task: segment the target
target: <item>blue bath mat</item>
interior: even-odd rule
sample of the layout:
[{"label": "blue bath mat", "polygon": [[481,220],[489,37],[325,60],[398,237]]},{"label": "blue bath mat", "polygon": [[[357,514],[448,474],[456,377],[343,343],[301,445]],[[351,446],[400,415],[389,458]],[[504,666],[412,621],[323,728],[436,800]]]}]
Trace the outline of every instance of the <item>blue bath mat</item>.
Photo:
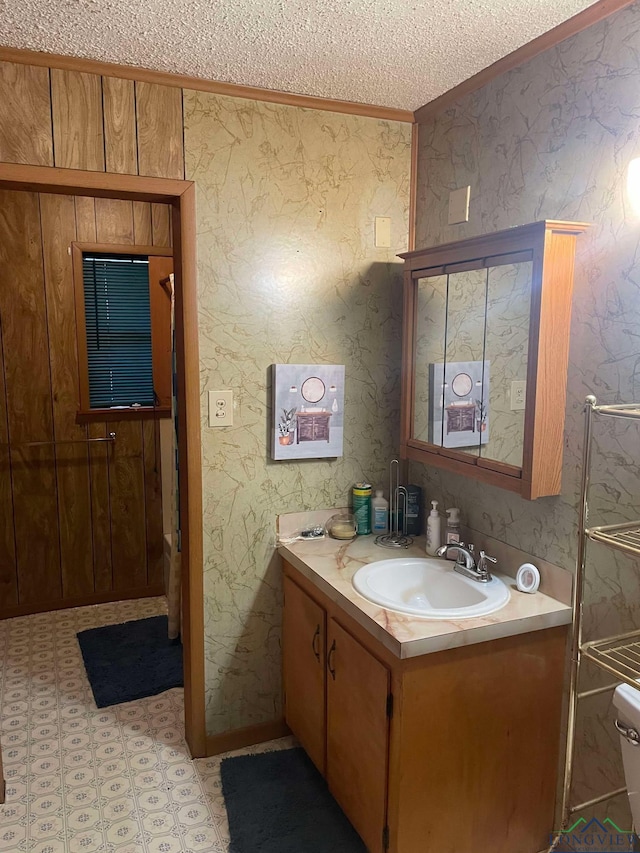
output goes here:
[{"label": "blue bath mat", "polygon": [[364,844],[330,793],[325,782],[303,750],[298,748],[224,759],[221,763],[222,788],[228,817],[231,842],[230,853],[367,853]]},{"label": "blue bath mat", "polygon": [[155,695],[175,687],[183,686],[183,674],[182,643],[168,638],[168,621],[166,616],[157,616],[149,618],[86,630],[77,634],[87,674],[97,707],[101,708]]}]

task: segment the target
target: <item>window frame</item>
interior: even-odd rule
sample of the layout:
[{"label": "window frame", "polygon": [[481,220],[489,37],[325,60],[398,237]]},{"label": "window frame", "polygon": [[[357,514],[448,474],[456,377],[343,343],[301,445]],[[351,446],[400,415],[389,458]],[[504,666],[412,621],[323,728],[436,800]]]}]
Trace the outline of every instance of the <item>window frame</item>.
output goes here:
[{"label": "window frame", "polygon": [[[169,247],[74,242],[71,245],[76,321],[76,331],[79,386],[79,406],[76,417],[78,423],[133,420],[171,416],[171,405],[164,405],[147,407],[113,408],[91,408],[90,403],[87,337],[84,292],[83,255],[91,253],[121,255],[141,255],[151,257],[173,257],[173,249]],[[153,356],[156,350],[153,342],[161,337],[158,323],[162,318],[152,308],[151,319],[152,341],[152,364],[155,389],[158,375],[162,372]]]}]

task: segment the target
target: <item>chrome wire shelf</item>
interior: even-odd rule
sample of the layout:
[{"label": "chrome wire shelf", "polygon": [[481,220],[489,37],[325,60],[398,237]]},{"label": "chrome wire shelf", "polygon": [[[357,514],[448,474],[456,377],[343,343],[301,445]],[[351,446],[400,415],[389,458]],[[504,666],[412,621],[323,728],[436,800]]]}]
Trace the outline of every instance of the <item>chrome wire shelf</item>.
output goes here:
[{"label": "chrome wire shelf", "polygon": [[592,407],[594,413],[601,415],[620,418],[635,419],[640,419],[640,403],[630,403],[632,404],[595,405]]},{"label": "chrome wire shelf", "polygon": [[640,630],[604,639],[587,642],[582,645],[582,653],[584,657],[616,676],[617,679],[625,682],[637,689],[639,688],[638,679],[640,679]]},{"label": "chrome wire shelf", "polygon": [[[612,790],[592,800],[574,805],[570,803],[574,769],[578,700],[600,695],[614,690],[618,682],[625,682],[640,691],[640,630],[587,642],[583,641],[584,596],[588,542],[595,541],[628,554],[640,556],[640,521],[587,528],[588,500],[591,476],[592,429],[594,416],[601,416],[640,421],[640,403],[608,405],[598,405],[595,396],[589,395],[585,401],[584,441],[583,448],[578,531],[578,550],[572,600],[571,661],[561,816],[562,828],[568,827],[573,815],[596,804],[603,803],[623,793],[625,789]],[[578,692],[581,663],[586,660],[615,676],[615,682],[595,689]],[[561,832],[555,837],[547,853],[555,850],[561,838]]]},{"label": "chrome wire shelf", "polygon": [[596,527],[590,528],[585,530],[585,534],[590,540],[603,543],[613,548],[629,554],[640,556],[640,521]]}]

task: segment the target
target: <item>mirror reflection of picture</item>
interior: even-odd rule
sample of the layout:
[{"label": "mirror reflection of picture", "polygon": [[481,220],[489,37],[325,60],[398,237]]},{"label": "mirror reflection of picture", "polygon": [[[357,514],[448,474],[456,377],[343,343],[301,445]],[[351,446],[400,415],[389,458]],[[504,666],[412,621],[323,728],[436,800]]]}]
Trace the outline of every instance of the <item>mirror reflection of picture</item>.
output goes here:
[{"label": "mirror reflection of picture", "polygon": [[273,412],[271,454],[273,459],[278,460],[309,458],[335,458],[343,455],[344,386],[345,370],[344,365],[272,365],[272,394]]},{"label": "mirror reflection of picture", "polygon": [[433,363],[429,364],[429,440],[432,444],[448,448],[459,448],[474,447],[487,444],[489,440],[490,361],[474,361],[470,362]]}]

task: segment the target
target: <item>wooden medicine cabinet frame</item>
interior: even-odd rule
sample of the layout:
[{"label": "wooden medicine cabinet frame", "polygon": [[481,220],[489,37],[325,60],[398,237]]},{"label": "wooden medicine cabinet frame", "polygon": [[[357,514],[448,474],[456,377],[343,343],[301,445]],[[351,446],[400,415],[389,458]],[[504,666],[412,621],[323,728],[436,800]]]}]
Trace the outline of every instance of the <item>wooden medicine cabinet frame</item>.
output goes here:
[{"label": "wooden medicine cabinet frame", "polygon": [[[569,344],[576,238],[590,226],[586,223],[546,220],[502,231],[402,254],[405,263],[402,365],[401,457],[471,477],[516,493],[529,500],[560,494],[561,482]],[[417,283],[420,278],[462,269],[461,265],[479,268],[493,266],[498,255],[503,264],[515,260],[531,259],[532,269],[526,400],[524,419],[523,463],[521,468],[472,454],[439,446],[413,437],[415,406],[414,394],[416,366],[417,317]]]}]

